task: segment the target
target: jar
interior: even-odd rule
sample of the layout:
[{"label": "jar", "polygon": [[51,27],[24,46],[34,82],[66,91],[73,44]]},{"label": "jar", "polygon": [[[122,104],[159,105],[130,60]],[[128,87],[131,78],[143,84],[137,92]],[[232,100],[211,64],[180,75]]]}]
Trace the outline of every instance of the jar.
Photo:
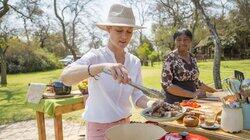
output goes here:
[{"label": "jar", "polygon": [[242,108],[237,108],[231,109],[233,108],[225,107],[223,105],[222,109],[221,122],[221,126],[222,130],[223,130],[230,133],[238,132],[242,130],[243,130],[243,117]]},{"label": "jar", "polygon": [[210,110],[209,110],[205,112],[204,122],[206,126],[213,126],[215,122],[215,117],[216,115],[214,111]]}]

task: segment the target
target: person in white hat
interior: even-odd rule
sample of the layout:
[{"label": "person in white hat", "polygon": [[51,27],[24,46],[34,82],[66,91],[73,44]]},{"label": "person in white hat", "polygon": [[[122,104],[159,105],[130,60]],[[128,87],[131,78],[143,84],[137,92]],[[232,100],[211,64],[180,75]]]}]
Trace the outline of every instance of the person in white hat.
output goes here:
[{"label": "person in white hat", "polygon": [[[144,109],[152,103],[142,92],[126,84],[131,80],[138,84],[142,84],[141,69],[140,61],[137,57],[130,53],[125,49],[130,41],[134,30],[143,28],[143,27],[135,25],[135,20],[133,12],[131,8],[119,4],[115,4],[111,6],[108,17],[106,22],[96,24],[99,28],[108,32],[109,36],[109,40],[106,47],[98,49],[93,49],[76,61],[64,69],[61,75],[61,79],[65,85],[74,85],[87,78],[89,83],[88,90],[89,95],[86,103],[83,118],[87,123],[86,134],[87,140],[103,140],[105,132],[108,128],[118,124],[130,123],[129,117],[131,116],[132,108],[129,98],[131,97],[133,104]],[[104,69],[111,72],[112,76],[102,72]]]}]

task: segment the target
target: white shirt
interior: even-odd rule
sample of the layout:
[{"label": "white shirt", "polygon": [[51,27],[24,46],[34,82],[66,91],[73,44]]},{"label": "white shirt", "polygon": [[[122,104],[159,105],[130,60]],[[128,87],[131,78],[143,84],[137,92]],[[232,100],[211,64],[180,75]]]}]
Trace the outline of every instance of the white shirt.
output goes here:
[{"label": "white shirt", "polygon": [[[129,85],[120,84],[116,81],[109,75],[104,73],[100,73],[97,81],[92,76],[88,80],[88,88],[89,96],[87,99],[85,107],[85,111],[83,114],[83,119],[89,122],[106,123],[114,122],[127,117],[131,115],[132,106],[130,102],[129,97],[131,96],[134,105],[138,99],[144,95],[140,90],[134,88]],[[117,63],[114,54],[108,47],[98,49],[94,49],[87,53],[78,60],[71,64],[70,67],[77,65],[86,65],[104,63]],[[128,71],[129,76],[130,76],[132,81],[138,84],[142,84],[141,71],[141,67],[140,60],[135,56],[126,51],[124,65]]]}]

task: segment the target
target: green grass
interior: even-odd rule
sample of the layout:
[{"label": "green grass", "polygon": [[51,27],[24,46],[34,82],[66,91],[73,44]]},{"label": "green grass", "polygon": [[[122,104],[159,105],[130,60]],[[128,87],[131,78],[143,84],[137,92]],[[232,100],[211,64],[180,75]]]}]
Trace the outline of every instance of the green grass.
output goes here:
[{"label": "green grass", "polygon": [[[35,112],[31,109],[25,107],[24,103],[27,90],[28,83],[35,82],[44,83],[48,83],[58,78],[62,70],[62,69],[44,72],[40,72],[24,74],[14,74],[8,75],[8,87],[0,87],[0,124],[2,124],[24,120],[32,119],[35,118]],[[250,60],[242,60],[238,61],[222,61],[221,66],[221,78],[223,79],[232,75],[234,70],[239,70],[244,72],[246,77],[250,77]],[[143,82],[145,86],[154,88],[161,89],[160,81],[161,67],[161,63],[157,63],[154,67],[147,67],[143,66],[142,71]],[[200,79],[206,83],[213,83],[212,72],[212,67],[213,61],[209,61],[207,62],[200,62],[198,63],[200,71]],[[77,121],[77,122],[81,121],[81,111],[78,111],[64,115],[63,114],[63,118],[72,121]],[[132,120],[138,120],[142,119],[138,113],[139,112],[136,108]]]},{"label": "green grass", "polygon": [[30,119],[35,117],[35,115],[34,111],[25,107],[24,103],[27,90],[28,84],[32,82],[45,83],[49,83],[52,79],[52,81],[56,79],[57,79],[61,72],[61,70],[53,70],[55,71],[40,72],[24,74],[14,74],[8,75],[7,80],[8,78],[8,86],[6,87],[0,87],[0,124]]}]

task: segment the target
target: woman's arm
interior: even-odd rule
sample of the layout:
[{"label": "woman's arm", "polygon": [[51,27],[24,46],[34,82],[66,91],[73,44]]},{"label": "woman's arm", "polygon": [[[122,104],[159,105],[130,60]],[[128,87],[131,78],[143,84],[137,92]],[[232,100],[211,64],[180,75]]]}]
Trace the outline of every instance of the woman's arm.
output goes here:
[{"label": "woman's arm", "polygon": [[162,72],[161,77],[162,81],[161,84],[163,89],[168,92],[174,95],[179,96],[185,97],[192,98],[196,97],[196,92],[195,94],[192,92],[184,89],[178,86],[173,84],[172,82],[174,75],[173,73],[174,69],[173,63],[174,63],[175,58],[169,54],[170,55],[165,56],[164,58]]},{"label": "woman's arm", "polygon": [[79,82],[92,76],[94,76],[102,72],[104,68],[110,70],[112,77],[120,83],[126,84],[130,81],[130,77],[128,76],[128,72],[122,64],[118,63],[100,63],[102,64],[86,65],[71,65],[65,68],[62,73],[60,77],[60,79],[64,84],[69,85],[73,85],[79,83]]},{"label": "woman's arm", "polygon": [[169,87],[168,87],[167,91],[172,94],[178,96],[191,98],[195,98],[197,95],[197,93],[196,92],[192,92],[184,89],[180,87],[173,84],[174,85],[172,85]]},{"label": "woman's arm", "polygon": [[60,79],[64,84],[69,85],[73,85],[78,83],[83,80],[88,78],[92,76],[89,75],[90,72],[90,74],[94,76],[100,73],[104,67],[104,65],[102,64],[97,64],[93,65],[90,65],[89,69],[89,73],[88,71],[88,65],[75,65],[69,66],[65,68],[64,69],[61,75],[60,74]]},{"label": "woman's arm", "polygon": [[207,84],[202,83],[200,87],[199,88],[199,89],[212,93],[216,92],[217,90],[211,87],[206,85]]}]

